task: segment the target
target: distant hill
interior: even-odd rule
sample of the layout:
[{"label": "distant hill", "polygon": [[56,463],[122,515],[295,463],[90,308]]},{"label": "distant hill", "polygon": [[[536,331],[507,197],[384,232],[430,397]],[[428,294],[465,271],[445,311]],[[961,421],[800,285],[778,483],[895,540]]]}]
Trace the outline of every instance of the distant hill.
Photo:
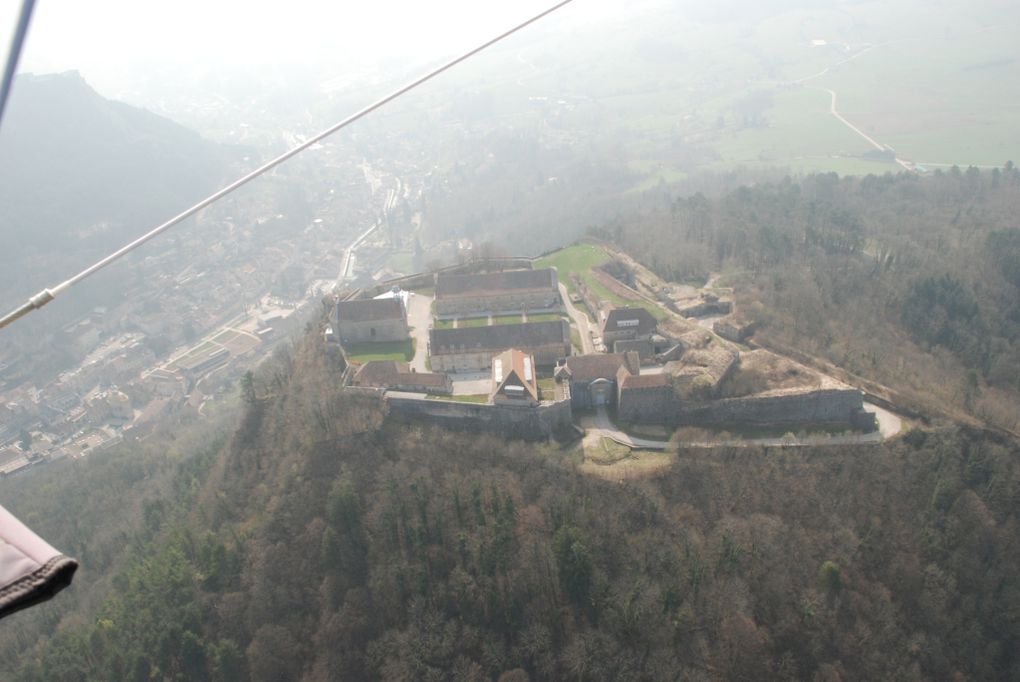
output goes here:
[{"label": "distant hill", "polygon": [[[178,124],[150,112],[102,97],[75,71],[59,74],[18,76],[0,131],[0,228],[4,246],[0,262],[6,269],[36,258],[59,258],[71,253],[101,251],[147,229],[151,224],[175,213],[214,188],[224,176],[225,164],[217,146]],[[7,289],[6,282],[0,282],[0,291]]]}]

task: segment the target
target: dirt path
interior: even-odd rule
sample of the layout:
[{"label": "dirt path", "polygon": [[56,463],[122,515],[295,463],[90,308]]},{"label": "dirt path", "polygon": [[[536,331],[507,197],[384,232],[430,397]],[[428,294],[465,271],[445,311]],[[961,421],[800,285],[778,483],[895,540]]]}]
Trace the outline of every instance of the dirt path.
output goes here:
[{"label": "dirt path", "polygon": [[593,342],[591,336],[589,319],[585,313],[575,308],[570,298],[566,287],[561,281],[558,286],[563,303],[570,317],[577,328],[580,338],[583,354],[589,354],[594,352]]}]

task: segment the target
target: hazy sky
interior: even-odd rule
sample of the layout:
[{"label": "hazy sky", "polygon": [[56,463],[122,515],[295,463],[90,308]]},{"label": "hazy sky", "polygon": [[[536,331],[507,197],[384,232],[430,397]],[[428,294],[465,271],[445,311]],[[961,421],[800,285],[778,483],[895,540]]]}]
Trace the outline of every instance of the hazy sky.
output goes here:
[{"label": "hazy sky", "polygon": [[[213,65],[227,69],[277,63],[296,66],[372,62],[384,56],[413,56],[426,59],[446,56],[471,45],[552,4],[553,0],[480,1],[476,0],[373,0],[329,2],[318,0],[289,0],[271,3],[248,0],[176,0],[170,3],[147,0],[39,0],[20,69],[39,73],[77,69],[96,86],[122,87],[137,70],[170,65]],[[541,31],[570,30],[624,16],[636,5],[615,0],[577,0],[544,21]],[[4,54],[20,0],[0,0],[0,21],[4,21]]]}]

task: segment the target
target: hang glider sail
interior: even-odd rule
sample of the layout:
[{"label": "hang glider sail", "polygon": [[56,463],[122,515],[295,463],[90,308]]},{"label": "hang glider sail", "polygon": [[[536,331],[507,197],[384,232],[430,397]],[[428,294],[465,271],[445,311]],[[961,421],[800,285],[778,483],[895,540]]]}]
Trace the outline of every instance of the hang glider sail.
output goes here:
[{"label": "hang glider sail", "polygon": [[77,561],[65,556],[35,534],[0,505],[0,618],[48,599],[70,584],[78,565]]}]

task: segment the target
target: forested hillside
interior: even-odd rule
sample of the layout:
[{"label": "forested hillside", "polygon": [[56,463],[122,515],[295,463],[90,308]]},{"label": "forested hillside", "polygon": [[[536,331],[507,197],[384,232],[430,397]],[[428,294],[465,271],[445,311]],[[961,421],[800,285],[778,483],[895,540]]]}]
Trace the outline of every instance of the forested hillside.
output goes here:
[{"label": "forested hillside", "polygon": [[61,74],[19,76],[0,133],[0,227],[6,247],[0,255],[0,294],[13,300],[30,294],[52,282],[54,272],[70,274],[178,212],[218,187],[227,170],[223,149],[201,138],[198,134],[151,112],[101,97],[75,71]]},{"label": "forested hillside", "polygon": [[1020,430],[1020,206],[1020,172],[1010,163],[1000,170],[955,169],[922,177],[912,174],[838,178],[832,173],[742,187],[710,198],[700,194],[676,200],[671,206],[597,231],[670,280],[703,282],[711,271],[723,272],[722,284],[734,284],[742,311],[764,322],[760,339],[822,357],[838,366],[906,392],[916,405],[934,404],[962,419],[968,413],[1015,432]]},{"label": "forested hillside", "polygon": [[[124,509],[112,509],[106,496],[68,500],[69,478],[47,478],[46,497],[0,493],[12,510],[37,521],[65,502],[80,511],[82,549],[103,535],[106,524],[127,524],[120,538],[124,551],[109,580],[77,585],[51,605],[11,618],[0,633],[0,677],[17,680],[291,680],[366,679],[417,680],[1016,679],[1020,674],[1020,575],[1020,471],[1016,445],[952,426],[915,432],[887,445],[787,450],[721,449],[686,452],[672,467],[645,480],[613,482],[578,474],[571,451],[422,428],[394,428],[376,401],[339,393],[334,361],[313,333],[291,353],[278,353],[257,375],[251,403],[225,445],[187,443],[195,455],[147,453],[118,498]],[[73,592],[94,589],[96,603],[86,603]],[[151,492],[156,480],[167,481],[161,495]],[[130,499],[147,500],[140,515]]]}]

